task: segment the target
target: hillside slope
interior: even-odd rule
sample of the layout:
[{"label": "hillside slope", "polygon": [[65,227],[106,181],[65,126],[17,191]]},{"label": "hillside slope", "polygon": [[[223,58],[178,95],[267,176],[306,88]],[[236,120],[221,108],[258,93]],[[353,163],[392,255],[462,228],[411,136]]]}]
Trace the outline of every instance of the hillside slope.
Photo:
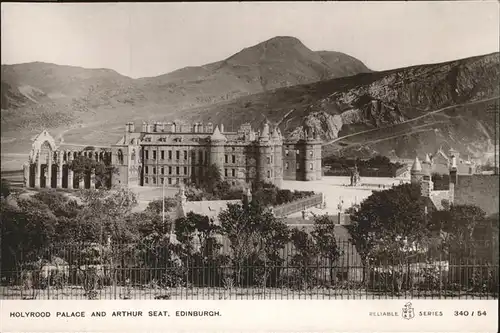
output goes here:
[{"label": "hillside slope", "polygon": [[381,72],[369,73],[281,89],[240,98],[234,101],[213,106],[200,108],[184,114],[186,119],[201,119],[218,123],[224,122],[227,128],[235,128],[245,121],[260,125],[265,119],[280,126],[283,131],[291,135],[299,135],[305,125],[314,127],[328,143],[324,148],[326,154],[333,153],[366,157],[378,153],[390,156],[408,158],[414,157],[416,153],[433,152],[440,147],[446,149],[453,147],[473,157],[480,158],[494,151],[495,140],[495,119],[493,111],[499,100],[500,57],[497,53],[443,63],[417,66]]},{"label": "hillside slope", "polygon": [[294,37],[276,37],[245,49],[222,61],[197,67],[189,67],[177,70],[171,73],[150,78],[133,79],[108,69],[87,69],[69,66],[63,66],[39,62],[13,65],[2,65],[2,129],[11,130],[20,128],[51,127],[73,123],[86,123],[97,114],[104,119],[118,119],[140,113],[147,117],[219,102],[277,88],[371,71],[357,59],[338,52],[313,52]]}]

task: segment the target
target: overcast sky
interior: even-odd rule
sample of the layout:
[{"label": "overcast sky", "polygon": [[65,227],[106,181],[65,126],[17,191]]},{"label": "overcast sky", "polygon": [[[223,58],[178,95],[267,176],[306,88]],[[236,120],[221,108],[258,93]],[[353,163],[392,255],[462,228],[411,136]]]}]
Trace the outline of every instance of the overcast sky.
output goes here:
[{"label": "overcast sky", "polygon": [[276,36],[295,36],[312,50],[334,50],[349,54],[359,59],[372,69],[381,70],[418,64],[439,62],[499,51],[499,5],[497,1],[443,2],[409,2],[267,3],[88,3],[82,4],[30,3],[24,4],[2,3],[1,51],[2,65],[37,61],[94,68],[111,68],[124,75],[135,77],[154,76],[187,66],[201,65],[226,58],[244,48]]}]

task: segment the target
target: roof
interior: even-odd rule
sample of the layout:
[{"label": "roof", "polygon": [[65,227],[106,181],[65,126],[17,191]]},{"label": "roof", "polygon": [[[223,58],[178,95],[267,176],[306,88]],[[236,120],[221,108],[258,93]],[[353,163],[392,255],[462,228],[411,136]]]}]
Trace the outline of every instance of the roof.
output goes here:
[{"label": "roof", "polygon": [[449,202],[449,190],[441,190],[437,191],[431,191],[430,194],[430,199],[437,210],[442,210],[446,207],[443,206],[443,200],[448,200]]},{"label": "roof", "polygon": [[218,126],[217,125],[213,133],[210,138],[212,142],[213,141],[226,141],[226,137],[221,133]]},{"label": "roof", "polygon": [[411,171],[422,171],[422,167],[418,158],[419,157],[416,157],[412,166]]},{"label": "roof", "polygon": [[476,174],[472,175],[459,175],[457,183],[455,186],[454,204],[472,204],[478,206],[488,215],[494,214],[499,212],[499,175],[487,175]]},{"label": "roof", "polygon": [[228,208],[228,204],[241,204],[243,200],[216,200],[212,201],[187,201],[183,207],[186,214],[190,212],[206,216],[213,218],[216,222],[219,213],[224,210]]}]

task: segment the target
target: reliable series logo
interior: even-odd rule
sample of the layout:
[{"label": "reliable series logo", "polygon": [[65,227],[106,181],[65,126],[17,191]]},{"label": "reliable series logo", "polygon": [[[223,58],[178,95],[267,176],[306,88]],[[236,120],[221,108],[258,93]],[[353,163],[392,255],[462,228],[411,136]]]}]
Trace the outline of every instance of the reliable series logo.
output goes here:
[{"label": "reliable series logo", "polygon": [[402,310],[402,317],[405,319],[409,320],[415,317],[415,312],[410,301],[408,304],[407,302]]}]

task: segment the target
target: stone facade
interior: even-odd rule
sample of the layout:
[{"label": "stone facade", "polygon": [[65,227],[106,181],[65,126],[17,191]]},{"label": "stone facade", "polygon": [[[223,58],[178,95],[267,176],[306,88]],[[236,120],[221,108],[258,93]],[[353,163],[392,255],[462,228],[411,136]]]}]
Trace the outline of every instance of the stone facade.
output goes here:
[{"label": "stone facade", "polygon": [[281,186],[283,179],[306,180],[321,179],[321,143],[311,131],[299,140],[284,140],[278,128],[272,128],[266,123],[259,132],[254,132],[249,124],[244,124],[235,132],[225,132],[223,125],[214,127],[211,123],[207,124],[180,125],[173,123],[157,123],[151,124],[143,123],[141,131],[135,131],[133,123],[127,123],[124,137],[112,147],[113,165],[119,169],[113,176],[113,185],[141,186],[176,186],[181,183],[199,183],[205,176],[209,165],[217,165],[222,177],[233,185],[262,181]]},{"label": "stone facade", "polygon": [[72,189],[95,188],[95,169],[81,175],[75,175],[69,166],[73,160],[79,156],[84,156],[99,161],[109,161],[111,158],[111,150],[92,151],[72,148],[58,147],[53,138],[47,131],[44,131],[34,139],[29,159],[23,166],[24,176],[24,185],[28,188],[61,188]]},{"label": "stone facade", "polygon": [[[259,132],[254,132],[249,124],[244,124],[235,132],[225,132],[223,125],[214,127],[211,123],[186,125],[173,123],[143,123],[140,131],[135,131],[135,123],[126,123],[124,136],[115,144],[97,151],[87,151],[80,149],[65,149],[56,146],[53,138],[45,131],[35,139],[29,162],[25,166],[25,187],[95,188],[95,174],[89,174],[77,179],[68,166],[76,156],[84,155],[113,166],[115,170],[111,176],[111,186],[146,186],[151,187],[160,186],[173,187],[183,183],[199,183],[206,175],[210,165],[217,166],[223,179],[234,185],[251,183],[261,181],[281,186],[283,179],[307,181],[322,179],[321,160],[321,142],[311,130],[298,140],[284,140],[279,128],[272,128],[266,123]],[[45,170],[52,170],[50,181],[46,181]]]},{"label": "stone facade", "polygon": [[420,185],[422,196],[428,198],[434,209],[440,210],[445,209],[451,205],[457,205],[470,204],[478,206],[488,215],[498,214],[499,200],[499,178],[498,174],[488,175],[472,174],[466,173],[460,174],[459,170],[458,155],[454,154],[450,160],[448,172],[450,180],[448,189],[438,191],[434,190],[431,174],[433,171],[431,161],[427,156],[421,164],[417,156],[411,169],[411,182]]}]

